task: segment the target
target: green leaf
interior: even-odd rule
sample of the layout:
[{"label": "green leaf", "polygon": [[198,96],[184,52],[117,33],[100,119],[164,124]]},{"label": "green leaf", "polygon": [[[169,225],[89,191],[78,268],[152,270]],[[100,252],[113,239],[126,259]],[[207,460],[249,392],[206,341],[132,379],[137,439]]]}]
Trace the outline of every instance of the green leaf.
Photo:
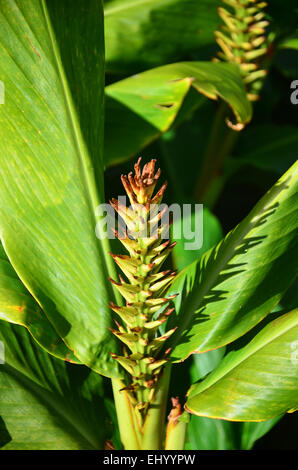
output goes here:
[{"label": "green leaf", "polygon": [[298,385],[298,364],[295,346],[297,350],[298,318],[298,308],[289,313],[281,316],[268,324],[243,348],[230,352],[221,363],[205,380],[191,387],[186,405],[187,410],[197,415],[230,420],[243,421],[262,421],[277,417],[283,413],[298,409],[298,403],[297,389]]},{"label": "green leaf", "polygon": [[241,449],[246,450],[250,450],[258,439],[259,439],[269,432],[272,428],[281,418],[281,416],[279,416],[265,421],[259,422],[245,422],[242,424],[241,437]]},{"label": "green leaf", "polygon": [[[194,232],[196,216],[194,212],[185,216],[181,219],[175,219],[172,226],[173,240],[177,242],[175,249],[173,252],[173,258],[176,269],[177,268],[178,272],[199,258],[208,250],[218,242],[219,242],[223,235],[222,229],[219,220],[205,206],[203,209],[203,214],[202,239],[198,237],[198,232]],[[189,244],[193,244],[193,248],[195,246],[196,238],[197,236],[198,238],[197,242],[202,244],[201,248],[197,249],[185,249]],[[185,236],[190,228],[193,233],[193,237],[188,239]],[[177,237],[173,236],[177,233]]]},{"label": "green leaf", "polygon": [[[214,100],[221,98],[229,104],[233,111],[238,122],[243,125],[251,119],[252,109],[251,104],[246,97],[246,93],[239,70],[234,64],[203,62],[181,62],[156,68],[114,83],[105,88],[107,99],[106,104],[105,153],[106,165],[118,162],[130,156],[170,127],[174,120],[191,85],[198,92]],[[114,139],[115,134],[123,138]]]},{"label": "green leaf", "polygon": [[[187,430],[186,448],[193,450],[229,450],[237,448],[237,442],[234,423],[221,420],[214,420],[209,418],[191,415],[189,424]],[[225,353],[226,348],[224,347],[219,349],[210,351],[200,354],[196,354],[192,355],[192,362],[190,366],[190,372],[191,384],[203,378],[215,368],[219,365]]]},{"label": "green leaf", "polygon": [[191,450],[233,450],[237,449],[237,440],[234,427],[235,423],[222,420],[216,420],[199,416],[191,415],[190,421],[187,428],[186,449]]},{"label": "green leaf", "polygon": [[[222,450],[241,449],[246,450],[251,449],[256,441],[264,435],[280,420],[281,416],[261,422],[253,422],[237,423],[224,420],[214,419],[201,416],[197,416],[192,414],[190,420],[187,431],[187,443],[186,448],[193,450]],[[205,353],[192,355],[192,362],[190,366],[190,370],[191,384],[204,378],[218,366],[222,360],[226,350],[226,347],[214,350]]]},{"label": "green leaf", "polygon": [[0,322],[0,338],[4,345],[5,357],[5,363],[0,365],[0,442],[3,449],[40,450],[57,450],[102,449],[109,430],[108,419],[105,409],[103,397],[104,390],[101,377],[83,366],[68,364],[49,355],[36,344],[24,328],[4,322]]},{"label": "green leaf", "polygon": [[19,279],[11,265],[0,242],[0,319],[27,327],[30,332],[36,341],[41,345],[51,354],[61,359],[79,363],[79,362],[57,334],[53,327],[37,303]]},{"label": "green leaf", "polygon": [[200,354],[194,354],[192,357],[192,363],[190,367],[190,374],[191,382],[193,383],[205,377],[209,373],[216,367],[218,366],[222,359],[225,353],[226,348],[224,347],[214,350],[210,351]]},{"label": "green leaf", "polygon": [[284,172],[296,161],[298,141],[297,128],[294,126],[284,125],[282,126],[270,124],[264,124],[248,128],[241,134],[239,144],[237,147],[237,163],[241,163],[245,165],[249,164],[265,170],[270,170],[280,174]]},{"label": "green leaf", "polygon": [[[97,240],[95,233],[96,221],[95,211],[103,196],[102,142],[103,138],[103,78],[104,68],[103,23],[101,3],[96,0],[85,1],[79,0],[73,9],[73,2],[26,0],[19,2],[2,0],[0,10],[0,77],[5,85],[5,104],[0,106],[0,148],[2,163],[0,182],[1,209],[0,228],[3,245],[13,267],[23,283],[37,301],[62,340],[78,359],[100,373],[110,376],[119,375],[116,363],[109,354],[116,349],[115,341],[108,328],[111,321],[108,303],[112,295],[107,278],[107,265],[113,265],[108,258],[107,240]],[[97,171],[97,187],[95,181],[94,166]]]},{"label": "green leaf", "polygon": [[279,43],[279,48],[284,49],[298,49],[298,38],[290,38],[284,41],[280,44]]},{"label": "green leaf", "polygon": [[[187,78],[176,82],[163,81],[156,83],[152,83],[152,88],[148,87],[144,92],[148,95],[145,102],[145,93],[140,97],[143,101],[143,109],[137,114],[134,108],[137,96],[127,96],[126,103],[122,103],[113,93],[118,91],[118,85],[121,89],[122,81],[106,87],[105,116],[105,149],[104,153],[106,166],[118,164],[123,161],[129,158],[157,138],[170,127],[174,121],[181,106],[184,98],[191,85],[191,80]],[[117,139],[114,138],[117,133]]]},{"label": "green leaf", "polygon": [[114,73],[135,73],[145,69],[183,59],[186,57],[195,58],[200,50],[200,57],[209,58],[213,51],[205,46],[215,45],[214,30],[218,27],[219,19],[217,12],[218,0],[105,0],[105,34],[107,71]]},{"label": "green leaf", "polygon": [[203,352],[220,347],[231,342],[248,331],[268,314],[280,300],[284,293],[296,277],[297,233],[297,179],[298,161],[282,177],[255,206],[248,216],[215,247],[203,255],[201,259],[186,268],[178,275],[171,288],[172,293],[180,293],[176,300],[176,307],[178,318],[171,320],[178,324],[178,329],[169,341],[168,347],[173,346],[172,356],[173,360],[183,360],[194,352]]},{"label": "green leaf", "polygon": [[[281,49],[277,49],[276,53],[274,57],[274,65],[282,75],[288,79],[296,80],[298,72],[297,61],[298,63],[298,50],[295,48],[283,48]],[[290,89],[290,81],[288,85],[289,89],[289,95],[293,90]]]}]

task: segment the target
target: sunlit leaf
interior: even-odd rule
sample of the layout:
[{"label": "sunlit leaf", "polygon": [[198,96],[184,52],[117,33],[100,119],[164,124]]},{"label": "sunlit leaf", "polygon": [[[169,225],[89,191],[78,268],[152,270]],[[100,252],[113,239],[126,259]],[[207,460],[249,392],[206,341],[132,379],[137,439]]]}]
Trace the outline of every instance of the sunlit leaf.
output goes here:
[{"label": "sunlit leaf", "polygon": [[99,372],[109,376],[118,374],[116,362],[110,357],[110,352],[116,349],[115,340],[107,327],[112,323],[108,303],[112,296],[107,278],[108,253],[107,240],[98,240],[95,234],[97,205],[103,201],[103,169],[102,162],[103,124],[103,20],[101,3],[95,0],[77,2],[75,8],[70,0],[63,1],[27,0],[20,2],[2,0],[0,8],[0,77],[5,85],[5,104],[0,106],[0,145],[1,159],[0,192],[1,201],[0,230],[3,246],[17,275],[39,304],[58,335],[79,360]]},{"label": "sunlit leaf", "polygon": [[[134,154],[171,126],[181,106],[186,94],[191,86],[198,92],[213,100],[222,99],[227,102],[232,109],[236,120],[241,126],[245,124],[251,119],[252,109],[251,104],[246,97],[246,93],[239,70],[234,64],[205,62],[181,62],[158,67],[117,82],[105,87],[106,97],[105,156],[105,165],[114,164]],[[114,138],[117,133],[118,139]]]},{"label": "sunlit leaf", "polygon": [[248,421],[262,421],[277,417],[286,412],[296,410],[298,406],[298,362],[296,357],[298,326],[298,308],[289,313],[281,316],[267,324],[245,347],[230,352],[216,369],[203,381],[191,387],[186,407],[190,412],[202,416],[231,420]]},{"label": "sunlit leaf", "polygon": [[215,247],[207,252],[201,259],[183,270],[177,277],[172,287],[172,291],[180,294],[176,300],[176,308],[179,314],[173,321],[178,322],[179,328],[169,341],[174,348],[172,354],[173,360],[182,360],[194,352],[202,352],[217,348],[234,340],[248,331],[268,314],[280,300],[296,276],[297,234],[297,215],[298,209],[297,176],[298,164],[296,162],[257,204],[247,217]]}]

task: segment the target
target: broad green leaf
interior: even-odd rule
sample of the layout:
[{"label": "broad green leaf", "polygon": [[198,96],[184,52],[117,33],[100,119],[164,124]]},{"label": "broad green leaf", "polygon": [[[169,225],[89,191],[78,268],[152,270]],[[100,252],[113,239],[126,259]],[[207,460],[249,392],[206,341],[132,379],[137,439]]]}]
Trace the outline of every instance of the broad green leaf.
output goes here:
[{"label": "broad green leaf", "polygon": [[48,352],[61,359],[73,362],[79,362],[57,334],[53,327],[38,304],[25,287],[17,276],[9,261],[0,242],[0,319],[27,327],[30,332],[36,341],[44,347]]},{"label": "broad green leaf", "polygon": [[282,42],[279,46],[279,48],[284,49],[298,49],[298,38],[291,38]]},{"label": "broad green leaf", "polygon": [[209,373],[216,367],[217,367],[223,358],[226,348],[224,347],[214,350],[210,351],[200,354],[196,354],[192,355],[192,363],[190,367],[190,373],[191,383],[197,382],[199,380],[205,377]]},{"label": "broad green leaf", "polygon": [[259,439],[269,432],[272,428],[281,418],[281,416],[277,416],[279,417],[272,418],[268,420],[260,422],[245,422],[242,424],[241,435],[241,449],[246,450],[250,450],[258,439]]},{"label": "broad green leaf", "polygon": [[297,181],[298,161],[282,177],[255,206],[248,216],[215,247],[203,255],[201,259],[184,269],[177,277],[170,291],[179,293],[176,302],[177,318],[172,320],[179,326],[169,342],[173,348],[172,355],[173,360],[183,360],[194,352],[202,352],[217,348],[231,342],[248,331],[268,314],[280,300],[296,276],[297,238]]},{"label": "broad green leaf", "polygon": [[[175,219],[172,226],[173,240],[177,242],[175,249],[173,252],[173,258],[175,266],[178,270],[178,272],[196,260],[217,243],[223,237],[223,232],[219,220],[205,206],[203,209],[203,214],[202,237],[195,224],[196,216],[194,212],[185,216],[180,219]],[[187,247],[191,246],[194,248],[197,242],[199,247],[201,243],[203,245],[197,249],[187,249]],[[193,235],[192,237],[189,237],[188,232]]]},{"label": "broad green leaf", "polygon": [[38,346],[24,328],[4,322],[0,322],[0,338],[4,345],[5,355],[5,363],[0,365],[0,415],[1,419],[0,430],[0,440],[2,449],[29,450],[57,450],[102,449],[109,430],[108,417],[105,410],[103,395],[104,391],[101,377],[83,366],[68,364],[49,355]]},{"label": "broad green leaf", "polygon": [[[200,93],[214,100],[221,98],[229,104],[233,111],[238,122],[243,125],[250,120],[252,111],[251,104],[247,99],[245,89],[238,69],[234,64],[203,62],[181,62],[160,67],[141,73],[109,85],[105,89],[107,99],[106,104],[105,155],[105,165],[116,163],[137,152],[139,148],[147,144],[171,126],[181,106],[185,96],[191,86]],[[122,139],[115,139],[115,135],[120,135]]]},{"label": "broad green leaf", "polygon": [[298,363],[296,354],[298,329],[298,308],[289,313],[281,316],[268,324],[243,348],[230,352],[216,369],[203,381],[191,387],[186,405],[187,410],[197,415],[230,420],[243,421],[262,421],[277,417],[286,412],[296,410],[298,406]]},{"label": "broad green leaf", "polygon": [[294,126],[284,125],[282,126],[270,124],[264,124],[245,129],[245,132],[241,133],[236,153],[237,157],[237,163],[241,163],[244,165],[253,165],[259,168],[273,171],[279,174],[284,172],[296,161],[298,141],[297,128]]},{"label": "broad green leaf", "polygon": [[201,416],[197,416],[192,414],[190,418],[190,422],[187,430],[186,449],[191,450],[248,450],[252,449],[256,441],[269,432],[281,418],[280,416],[261,422],[250,422],[238,423],[225,420],[208,418]]},{"label": "broad green leaf", "polygon": [[[224,420],[214,419],[206,417],[198,416],[192,414],[190,420],[187,431],[186,448],[194,450],[208,450],[251,449],[256,441],[264,435],[279,421],[280,417],[275,418],[261,422],[254,422],[236,423]],[[204,353],[191,355],[192,361],[190,369],[191,384],[203,379],[218,366],[223,359],[226,349],[225,347]]]},{"label": "broad green leaf", "polygon": [[107,71],[114,73],[134,73],[152,67],[177,60],[182,60],[186,57],[193,58],[199,56],[208,59],[213,52],[213,48],[208,50],[206,46],[215,45],[214,32],[220,21],[217,12],[218,0],[105,0],[105,34]]},{"label": "broad green leaf", "polygon": [[199,416],[191,415],[187,430],[186,447],[187,450],[233,450],[237,449],[237,434],[235,430],[235,423],[217,419],[216,420]]},{"label": "broad green leaf", "polygon": [[[117,85],[121,86],[122,81],[106,87],[105,116],[105,137],[104,146],[105,164],[106,166],[118,164],[122,161],[126,160],[156,139],[172,125],[181,107],[186,94],[191,86],[191,80],[187,78],[176,82],[170,82],[152,83],[153,89],[147,88],[148,102],[144,101],[142,113],[137,114],[133,108],[135,97],[132,97],[131,107],[129,101],[124,104],[110,95],[111,89],[117,92]],[[203,100],[198,94],[194,106],[198,106]],[[151,122],[146,119],[147,114],[150,114]],[[114,138],[117,133],[117,139]]]},{"label": "broad green leaf", "polygon": [[[214,420],[209,418],[191,415],[189,424],[187,430],[186,448],[193,450],[229,450],[237,448],[237,439],[238,429],[235,433],[234,423],[221,420]],[[225,353],[226,348],[225,347],[199,354],[192,355],[192,362],[190,366],[190,378],[192,383],[202,379],[216,367],[219,365]]]},{"label": "broad green leaf", "polygon": [[[98,372],[109,376],[118,375],[118,368],[109,353],[117,348],[108,327],[111,323],[108,301],[111,296],[107,275],[108,252],[105,240],[98,241],[95,234],[96,220],[95,211],[103,196],[102,140],[103,98],[103,23],[101,3],[96,0],[78,1],[75,9],[71,0],[61,1],[30,0],[18,1],[2,0],[0,7],[0,79],[5,83],[5,104],[0,106],[0,144],[1,160],[0,193],[1,201],[0,230],[3,246],[17,275],[39,304],[53,327],[66,345],[78,359]],[[97,188],[95,183],[94,166],[97,171]]]},{"label": "broad green leaf", "polygon": [[281,308],[285,311],[289,311],[297,307],[298,303],[298,277],[296,277],[295,281],[294,281],[286,292],[281,301]]},{"label": "broad green leaf", "polygon": [[[297,80],[298,68],[298,50],[295,48],[283,48],[281,49],[277,49],[276,53],[274,57],[274,66],[287,78],[293,80]],[[289,86],[289,94],[291,94],[294,90],[290,88],[291,81],[285,86]]]}]

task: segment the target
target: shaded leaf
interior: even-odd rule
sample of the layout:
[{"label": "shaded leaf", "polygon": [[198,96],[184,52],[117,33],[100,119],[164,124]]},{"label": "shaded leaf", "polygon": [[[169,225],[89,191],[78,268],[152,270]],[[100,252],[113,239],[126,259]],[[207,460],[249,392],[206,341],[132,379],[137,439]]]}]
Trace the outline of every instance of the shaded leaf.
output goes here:
[{"label": "shaded leaf", "polygon": [[210,51],[202,49],[215,44],[214,31],[218,25],[219,19],[217,12],[218,0],[154,0],[139,1],[123,0],[105,0],[105,35],[107,71],[114,73],[134,73],[144,69],[183,59],[187,57],[194,58],[200,55],[209,60]]},{"label": "shaded leaf", "polygon": [[266,124],[248,128],[241,135],[239,145],[237,148],[237,154],[239,154],[238,163],[254,165],[259,168],[273,171],[279,174],[283,173],[296,161],[298,141],[297,131],[296,127],[287,125],[281,126],[270,124]]},{"label": "shaded leaf", "polygon": [[214,350],[210,351],[200,354],[196,354],[192,355],[192,363],[190,367],[190,374],[191,382],[193,383],[203,378],[215,368],[219,365],[225,353],[226,348],[224,347]]},{"label": "shaded leaf", "polygon": [[[174,219],[172,230],[173,235],[172,238],[177,244],[173,253],[173,260],[178,272],[199,258],[222,238],[223,233],[219,220],[205,207],[203,207],[202,224],[202,235],[195,224],[196,217],[194,212],[185,216],[181,219]],[[200,246],[201,242],[202,244],[201,248],[195,249],[186,249],[190,246],[195,247],[196,243]],[[192,237],[188,237],[192,234]]]},{"label": "shaded leaf", "polygon": [[26,330],[22,327],[0,322],[0,337],[4,344],[5,350],[5,363],[0,366],[0,414],[2,421],[0,428],[0,439],[3,449],[40,450],[57,450],[102,449],[108,430],[108,417],[104,408],[102,377],[82,366],[68,364],[52,357],[40,348],[32,339]]},{"label": "shaded leaf", "polygon": [[281,418],[281,416],[278,416],[262,422],[245,422],[242,424],[241,437],[241,449],[246,450],[250,450],[254,446],[255,442],[269,432]]},{"label": "shaded leaf", "polygon": [[191,450],[233,450],[237,449],[237,434],[235,431],[235,423],[217,419],[216,420],[199,416],[191,415],[187,430],[186,449]]}]

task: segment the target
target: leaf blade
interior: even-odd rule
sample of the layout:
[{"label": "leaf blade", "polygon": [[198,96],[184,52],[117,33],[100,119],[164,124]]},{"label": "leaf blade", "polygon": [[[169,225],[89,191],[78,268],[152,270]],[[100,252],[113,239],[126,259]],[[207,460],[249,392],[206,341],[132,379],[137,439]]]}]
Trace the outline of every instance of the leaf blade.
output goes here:
[{"label": "leaf blade", "polygon": [[28,329],[35,340],[51,354],[63,360],[79,363],[78,360],[66,346],[56,332],[37,303],[20,281],[9,262],[9,261],[0,242],[0,319],[6,321],[24,326]]},{"label": "leaf blade", "polygon": [[0,337],[5,347],[5,363],[0,365],[0,414],[4,424],[0,429],[0,439],[4,449],[57,450],[102,449],[104,443],[105,431],[94,418],[94,412],[101,413],[97,416],[105,420],[105,411],[102,398],[102,378],[97,374],[91,371],[86,371],[84,367],[67,364],[50,356],[35,343],[25,329],[19,326],[1,322],[0,329]]},{"label": "leaf blade", "polygon": [[[82,133],[78,116],[80,109],[78,101],[73,99],[59,52],[61,36],[55,36],[58,21],[65,25],[66,14],[72,7],[71,2],[41,2],[35,1],[20,4],[2,1],[0,12],[1,32],[0,41],[1,45],[0,74],[5,77],[6,91],[5,105],[0,107],[2,168],[1,175],[1,239],[14,269],[25,286],[37,300],[60,337],[81,361],[103,374],[119,376],[118,368],[109,353],[118,347],[108,328],[111,322],[108,302],[113,294],[107,280],[108,270],[112,264],[108,259],[106,240],[98,241],[95,235],[96,218],[94,212],[96,205],[102,202],[103,188],[103,169],[101,165],[97,180],[101,185],[99,189],[95,182],[94,167],[95,139],[88,139]],[[69,29],[68,41],[63,50],[63,60],[67,58],[65,47],[71,52],[74,44],[79,57],[89,39],[96,40],[95,68],[88,71],[103,74],[103,36],[101,6],[98,2],[92,0],[88,18],[92,18],[94,28],[84,29],[86,18],[84,2],[80,1],[74,13],[74,27]],[[78,84],[82,99],[92,105],[85,86]],[[103,90],[99,94],[102,105],[92,112],[102,113]],[[88,93],[99,93],[94,80]],[[93,134],[100,133],[102,146],[102,132],[100,128],[91,126]],[[90,120],[93,114],[89,108]]]},{"label": "leaf blade", "polygon": [[[105,131],[106,135],[105,150],[106,165],[117,163],[137,152],[142,147],[146,145],[168,129],[172,125],[191,86],[199,93],[213,100],[222,99],[231,107],[238,123],[243,126],[251,119],[252,109],[251,104],[248,100],[241,76],[237,67],[232,64],[205,62],[185,62],[170,64],[152,69],[109,85],[105,87],[106,99],[106,113],[107,119]],[[124,137],[120,144],[113,139],[113,131]],[[142,135],[134,141],[136,127]],[[121,129],[124,124],[125,132]]]},{"label": "leaf blade", "polygon": [[[190,412],[200,415],[223,419],[241,421],[262,421],[274,418],[298,407],[297,390],[298,384],[297,361],[293,361],[293,351],[291,346],[296,341],[298,329],[298,308],[271,322],[256,335],[254,339],[243,348],[237,351],[232,351],[218,367],[201,383],[193,386],[190,391],[186,407]],[[221,401],[217,400],[220,395]]]},{"label": "leaf blade", "polygon": [[[234,340],[245,333],[261,320],[273,309],[296,276],[295,258],[297,238],[297,228],[295,216],[297,212],[297,175],[298,165],[296,162],[259,202],[247,217],[215,247],[179,274],[173,284],[171,291],[180,293],[176,300],[178,330],[169,341],[174,349],[171,356],[175,360],[182,360],[194,352],[203,352],[220,347]],[[283,224],[286,218],[288,225]]]}]

